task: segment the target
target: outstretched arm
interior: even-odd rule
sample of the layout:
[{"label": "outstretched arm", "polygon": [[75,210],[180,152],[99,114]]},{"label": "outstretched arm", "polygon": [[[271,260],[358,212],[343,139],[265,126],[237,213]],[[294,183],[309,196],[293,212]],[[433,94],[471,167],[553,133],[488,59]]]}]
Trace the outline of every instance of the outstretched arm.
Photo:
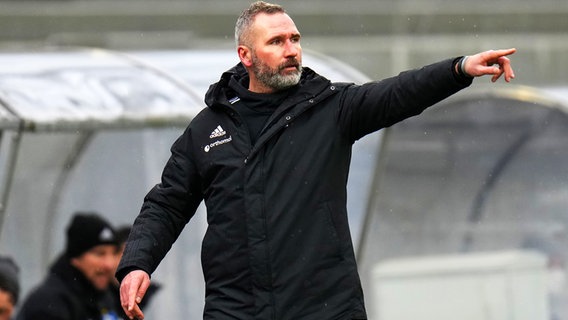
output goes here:
[{"label": "outstretched arm", "polygon": [[470,56],[465,57],[464,63],[456,65],[456,68],[462,68],[461,71],[472,77],[477,77],[487,75],[493,75],[491,79],[492,83],[496,81],[504,74],[504,78],[506,82],[510,82],[515,77],[509,58],[506,57],[516,52],[516,48],[510,48],[512,49],[492,50],[483,52]]}]

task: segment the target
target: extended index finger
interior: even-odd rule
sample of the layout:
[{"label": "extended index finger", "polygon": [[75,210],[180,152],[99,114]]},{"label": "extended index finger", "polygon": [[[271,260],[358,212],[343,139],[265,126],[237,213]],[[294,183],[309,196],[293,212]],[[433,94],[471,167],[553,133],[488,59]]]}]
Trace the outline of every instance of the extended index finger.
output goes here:
[{"label": "extended index finger", "polygon": [[511,49],[506,49],[492,50],[485,52],[487,59],[488,60],[497,59],[497,58],[510,55],[516,52],[516,48],[509,48]]}]

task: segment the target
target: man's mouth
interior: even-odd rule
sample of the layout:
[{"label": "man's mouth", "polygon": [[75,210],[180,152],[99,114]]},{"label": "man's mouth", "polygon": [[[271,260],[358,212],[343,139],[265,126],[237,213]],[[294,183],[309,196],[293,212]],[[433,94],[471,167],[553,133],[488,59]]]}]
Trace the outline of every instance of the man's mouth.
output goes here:
[{"label": "man's mouth", "polygon": [[299,66],[297,65],[289,65],[281,68],[281,71],[287,73],[294,73],[299,71]]},{"label": "man's mouth", "polygon": [[285,71],[295,71],[299,70],[299,64],[296,62],[291,62],[287,63],[282,66],[281,66],[280,70]]}]

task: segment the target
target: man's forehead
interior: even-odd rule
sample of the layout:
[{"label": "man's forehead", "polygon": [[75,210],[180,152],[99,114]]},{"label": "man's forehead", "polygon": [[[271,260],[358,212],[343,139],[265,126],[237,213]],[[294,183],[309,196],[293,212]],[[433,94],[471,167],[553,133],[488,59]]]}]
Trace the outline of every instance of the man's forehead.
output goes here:
[{"label": "man's forehead", "polygon": [[294,22],[286,13],[282,13],[277,13],[270,14],[264,13],[259,13],[256,17],[253,25],[253,29],[260,35],[260,33],[270,36],[275,35],[282,33],[290,33],[299,34]]},{"label": "man's forehead", "polygon": [[120,247],[116,244],[111,243],[109,244],[103,244],[97,245],[89,249],[86,253],[100,253],[108,251],[114,251],[118,249]]}]

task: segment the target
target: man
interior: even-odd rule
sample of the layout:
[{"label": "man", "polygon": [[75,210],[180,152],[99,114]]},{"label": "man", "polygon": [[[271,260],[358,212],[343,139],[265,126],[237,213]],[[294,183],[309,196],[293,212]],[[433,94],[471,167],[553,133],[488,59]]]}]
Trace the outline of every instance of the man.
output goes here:
[{"label": "man", "polygon": [[59,258],[51,268],[46,280],[28,296],[18,313],[17,319],[26,320],[107,320],[118,319],[114,310],[113,300],[109,288],[116,265],[116,256],[118,249],[114,231],[110,224],[96,213],[76,213],[67,229],[67,240],[65,253]]},{"label": "man", "polygon": [[15,307],[18,301],[20,288],[18,279],[19,269],[15,262],[9,257],[0,256],[0,320],[11,320]]},{"label": "man", "polygon": [[447,60],[385,80],[359,85],[331,82],[310,69],[302,66],[301,36],[293,21],[280,6],[256,1],[237,20],[235,32],[239,64],[221,76],[219,82],[211,86],[205,98],[208,107],[192,120],[185,132],[172,146],[172,154],[164,169],[161,182],[150,191],[134,224],[117,275],[121,282],[121,301],[129,317],[143,319],[143,314],[138,307],[150,282],[150,277],[203,199],[206,203],[208,227],[202,246],[202,262],[206,284],[204,319],[323,319],[327,320],[366,319],[363,297],[347,221],[346,202],[346,186],[352,144],[363,136],[418,114],[431,105],[470,85],[473,77],[489,74],[495,82],[502,74],[508,82],[514,77],[507,55],[514,53],[514,49],[493,51]]}]

